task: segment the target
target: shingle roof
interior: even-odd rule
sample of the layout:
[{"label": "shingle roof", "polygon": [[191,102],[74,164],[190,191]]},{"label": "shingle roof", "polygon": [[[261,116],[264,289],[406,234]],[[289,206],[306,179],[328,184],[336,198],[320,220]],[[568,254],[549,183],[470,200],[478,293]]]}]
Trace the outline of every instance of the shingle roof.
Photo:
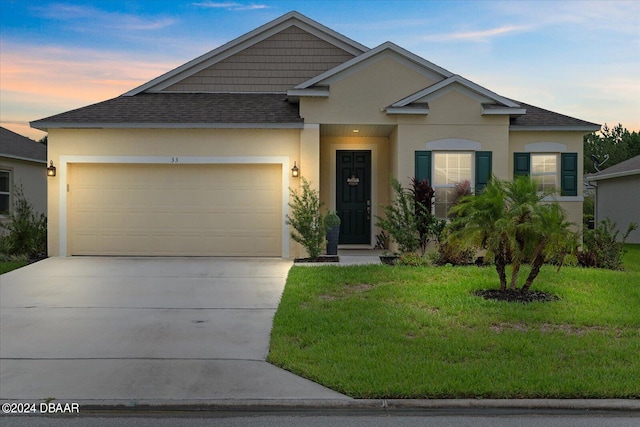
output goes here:
[{"label": "shingle roof", "polygon": [[288,103],[284,94],[247,93],[143,93],[133,96],[122,96],[92,105],[31,122],[32,127],[43,129],[54,127],[91,127],[91,125],[160,125],[165,126],[178,125],[193,125],[197,127],[215,127],[220,124],[233,125],[245,125],[256,124],[281,125],[302,124],[303,120],[298,113],[298,106]]},{"label": "shingle roof", "polygon": [[605,179],[633,175],[640,175],[640,155],[638,155],[612,166],[597,173],[591,174],[585,179],[588,181],[597,181]]},{"label": "shingle roof", "polygon": [[516,101],[521,107],[526,109],[526,114],[524,115],[512,118],[510,124],[512,126],[527,127],[531,126],[536,127],[546,126],[551,127],[561,127],[565,126],[570,127],[586,127],[595,128],[592,130],[598,130],[600,125],[547,110],[518,101]]},{"label": "shingle roof", "polygon": [[0,127],[0,156],[30,160],[46,163],[47,155],[47,147],[43,144],[37,142],[2,127]]}]

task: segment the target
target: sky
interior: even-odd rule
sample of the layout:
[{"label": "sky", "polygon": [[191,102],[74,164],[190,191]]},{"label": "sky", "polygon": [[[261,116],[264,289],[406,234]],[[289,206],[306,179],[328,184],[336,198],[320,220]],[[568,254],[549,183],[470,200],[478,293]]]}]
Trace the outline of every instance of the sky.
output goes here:
[{"label": "sky", "polygon": [[28,122],[116,97],[290,11],[295,10],[348,37],[371,48],[389,41],[503,96],[574,117],[612,127],[620,123],[632,132],[640,129],[640,1],[515,1],[309,0],[124,0],[0,0],[0,121],[2,126],[34,139],[39,139],[46,134],[29,127]]}]

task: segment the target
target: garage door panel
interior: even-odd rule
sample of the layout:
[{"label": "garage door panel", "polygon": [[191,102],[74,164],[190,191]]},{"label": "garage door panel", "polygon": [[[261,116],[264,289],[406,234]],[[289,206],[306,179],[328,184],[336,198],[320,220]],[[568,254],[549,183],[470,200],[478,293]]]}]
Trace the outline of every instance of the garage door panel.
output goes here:
[{"label": "garage door panel", "polygon": [[71,164],[69,168],[68,225],[70,253],[76,255],[151,255],[214,256],[280,256],[282,233],[281,165],[131,165],[99,164]]}]

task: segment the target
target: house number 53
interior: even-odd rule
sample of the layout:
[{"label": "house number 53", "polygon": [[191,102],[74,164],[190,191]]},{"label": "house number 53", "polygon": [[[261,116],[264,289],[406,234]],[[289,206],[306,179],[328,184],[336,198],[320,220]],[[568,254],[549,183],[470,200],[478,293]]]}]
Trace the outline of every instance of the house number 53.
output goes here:
[{"label": "house number 53", "polygon": [[177,163],[179,162],[179,158],[177,157],[172,157],[171,159],[171,163]]}]

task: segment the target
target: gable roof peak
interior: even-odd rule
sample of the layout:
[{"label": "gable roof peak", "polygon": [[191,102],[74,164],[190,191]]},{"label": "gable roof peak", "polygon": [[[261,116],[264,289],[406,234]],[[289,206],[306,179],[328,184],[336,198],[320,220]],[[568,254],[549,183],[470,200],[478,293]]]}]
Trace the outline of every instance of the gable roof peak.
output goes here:
[{"label": "gable roof peak", "polygon": [[392,104],[391,107],[405,107],[410,104],[417,102],[430,95],[456,83],[489,99],[494,102],[509,108],[520,108],[519,104],[507,98],[501,96],[496,93],[477,84],[459,75],[455,74],[402,99]]},{"label": "gable roof peak", "polygon": [[133,96],[146,91],[156,91],[161,90],[180,80],[198,72],[270,37],[290,27],[295,26],[323,40],[356,56],[366,52],[369,48],[319,23],[296,11],[291,11],[202,55],[150,81],[127,92],[122,96]]},{"label": "gable roof peak", "polygon": [[307,89],[321,82],[337,75],[346,70],[361,64],[365,61],[378,55],[388,52],[392,52],[424,69],[425,71],[438,76],[443,79],[453,76],[453,73],[401,47],[390,41],[386,41],[378,46],[363,53],[358,56],[335,67],[296,86],[293,90]]}]

